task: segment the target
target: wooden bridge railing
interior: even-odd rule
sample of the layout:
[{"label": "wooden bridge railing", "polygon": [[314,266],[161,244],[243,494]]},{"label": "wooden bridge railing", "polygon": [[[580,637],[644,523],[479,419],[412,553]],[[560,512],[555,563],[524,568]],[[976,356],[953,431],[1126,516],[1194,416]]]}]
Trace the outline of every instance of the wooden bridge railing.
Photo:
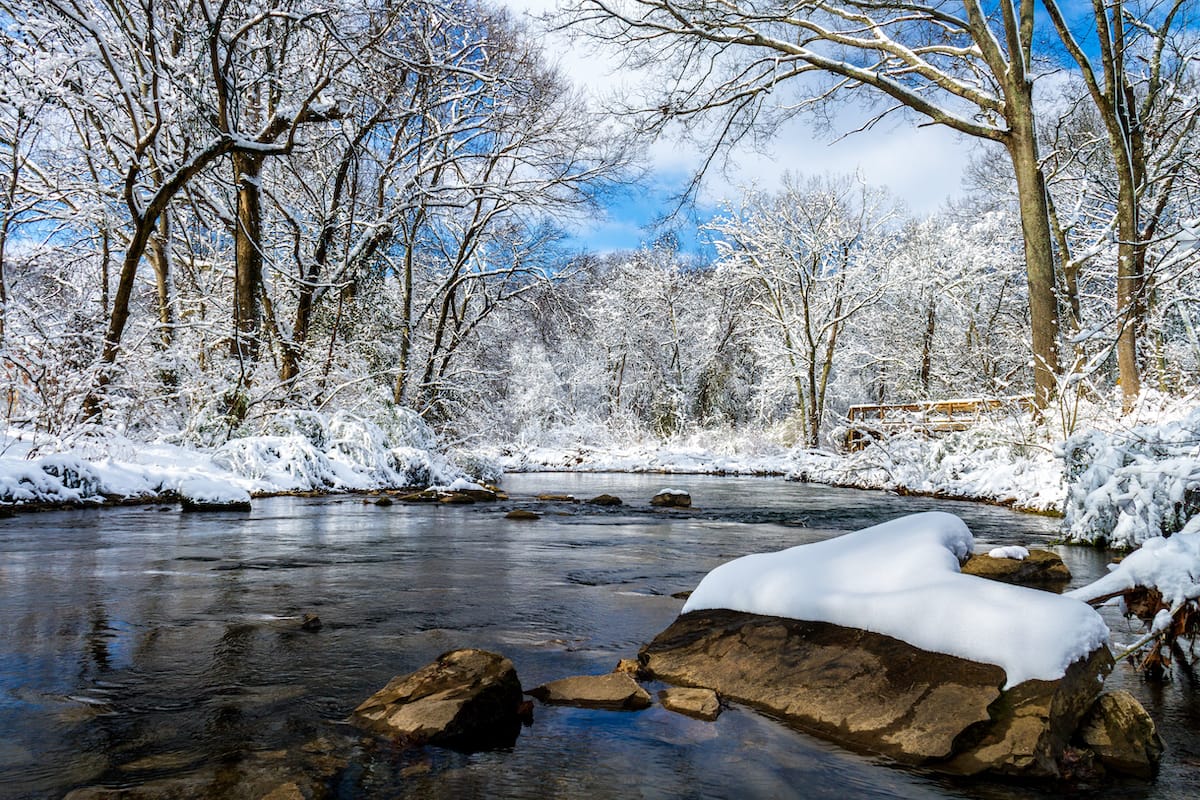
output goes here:
[{"label": "wooden bridge railing", "polygon": [[1028,410],[1033,408],[1033,396],[1019,396],[1003,398],[973,398],[894,404],[862,404],[851,406],[846,413],[848,422],[845,443],[848,450],[860,450],[879,433],[887,434],[907,430],[913,430],[929,435],[969,429],[992,412],[1003,409]]}]

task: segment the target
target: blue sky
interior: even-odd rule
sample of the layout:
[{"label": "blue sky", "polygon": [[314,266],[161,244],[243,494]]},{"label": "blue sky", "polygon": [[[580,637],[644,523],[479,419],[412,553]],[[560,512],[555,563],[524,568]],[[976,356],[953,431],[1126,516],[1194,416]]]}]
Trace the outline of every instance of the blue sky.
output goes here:
[{"label": "blue sky", "polygon": [[[869,131],[831,141],[837,133],[858,128],[871,116],[868,111],[849,107],[842,110],[833,124],[834,132],[818,131],[806,119],[796,119],[782,126],[766,153],[743,149],[735,151],[731,163],[712,168],[697,200],[702,213],[715,211],[723,200],[736,198],[744,188],[775,189],[786,172],[798,175],[860,173],[869,184],[885,186],[914,213],[930,213],[961,193],[962,174],[977,144],[947,129],[935,126],[917,127],[910,118],[884,121]],[[572,231],[570,247],[601,252],[638,247],[654,234],[649,229],[668,207],[670,200],[704,161],[699,149],[667,139],[651,146],[649,151],[650,173],[644,185],[614,195],[602,216],[581,221]],[[547,53],[580,86],[598,95],[619,90],[625,77],[611,69],[598,54],[583,51],[561,35],[548,34],[544,37]],[[551,11],[563,0],[499,0],[519,14]],[[680,219],[678,228],[695,227]]]}]

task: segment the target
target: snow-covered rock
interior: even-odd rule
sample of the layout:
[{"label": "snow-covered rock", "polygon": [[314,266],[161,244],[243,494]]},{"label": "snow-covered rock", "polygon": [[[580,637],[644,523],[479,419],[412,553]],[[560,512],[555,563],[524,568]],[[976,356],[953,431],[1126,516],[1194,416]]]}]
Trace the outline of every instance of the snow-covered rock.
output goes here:
[{"label": "snow-covered rock", "polygon": [[886,634],[922,649],[1003,667],[1009,687],[1031,679],[1051,680],[1062,677],[1067,666],[1107,643],[1109,630],[1099,615],[1081,600],[961,574],[958,565],[972,553],[974,541],[966,525],[958,517],[940,511],[907,516],[839,537],[778,552],[749,555],[721,565],[701,580],[682,610],[727,609],[756,614],[825,622]]}]

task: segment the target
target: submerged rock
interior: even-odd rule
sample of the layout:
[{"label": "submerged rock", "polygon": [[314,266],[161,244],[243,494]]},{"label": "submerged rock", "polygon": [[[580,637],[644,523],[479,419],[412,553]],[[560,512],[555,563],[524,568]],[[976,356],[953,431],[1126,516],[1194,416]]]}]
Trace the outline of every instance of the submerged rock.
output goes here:
[{"label": "submerged rock", "polygon": [[801,621],[718,609],[685,613],[638,654],[645,675],[676,685],[712,689],[726,698],[758,707],[804,730],[821,735],[853,749],[887,755],[895,760],[956,774],[997,774],[1026,777],[1052,777],[1060,774],[1058,762],[1079,721],[1092,704],[1113,661],[1105,647],[1069,667],[1064,678],[1056,681],[1029,680],[1005,691],[1006,675],[1001,667],[922,650],[892,637],[826,623]]},{"label": "submerged rock", "polygon": [[1163,751],[1163,744],[1157,733],[1153,720],[1132,694],[1123,689],[1103,694],[1097,699],[1081,723],[1077,736],[1079,741],[1098,758],[1105,767],[1113,771],[1150,779],[1156,773]]},{"label": "submerged rock", "polygon": [[545,703],[614,710],[639,710],[651,706],[651,697],[631,675],[625,672],[616,672],[598,676],[577,676],[554,681],[531,690],[527,693]]},{"label": "submerged rock", "polygon": [[540,494],[536,497],[539,501],[552,502],[567,502],[574,503],[579,501],[572,495],[568,494],[561,494],[547,493],[545,494]]},{"label": "submerged rock", "polygon": [[641,667],[640,663],[634,659],[621,658],[614,668],[613,672],[626,673],[637,676],[640,671]]},{"label": "submerged rock", "polygon": [[468,751],[510,746],[517,738],[521,726],[520,707],[524,699],[513,663],[501,655],[481,650],[468,649],[448,652],[429,665],[408,675],[398,676],[356,708],[351,717],[352,722],[373,732],[395,737],[409,745],[437,745]]},{"label": "submerged rock", "polygon": [[1071,579],[1071,573],[1058,555],[1047,550],[1033,549],[1028,551],[1028,556],[1022,559],[1008,558],[994,558],[987,554],[973,554],[961,568],[962,573],[1022,586],[1052,587],[1065,585]]},{"label": "submerged rock", "polygon": [[523,521],[535,521],[541,519],[541,515],[535,512],[524,509],[515,509],[508,512],[505,516],[505,519]]},{"label": "submerged rock", "polygon": [[672,687],[659,692],[660,703],[669,710],[706,721],[714,721],[719,715],[721,710],[718,696],[713,690],[700,688]]}]

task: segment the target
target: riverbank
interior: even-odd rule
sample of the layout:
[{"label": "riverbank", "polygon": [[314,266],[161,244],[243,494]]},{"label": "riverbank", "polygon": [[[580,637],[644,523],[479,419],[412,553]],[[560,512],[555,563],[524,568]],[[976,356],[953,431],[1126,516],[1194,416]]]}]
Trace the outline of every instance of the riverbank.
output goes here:
[{"label": "riverbank", "polygon": [[0,507],[31,509],[185,501],[191,498],[206,502],[238,502],[255,497],[295,494],[373,491],[394,488],[445,485],[468,475],[439,449],[435,434],[414,415],[399,418],[387,427],[343,412],[326,415],[296,411],[276,418],[271,429],[261,434],[232,439],[216,447],[203,448],[164,441],[138,443],[112,431],[93,431],[67,439],[49,439],[12,428],[4,434],[0,465]]},{"label": "riverbank", "polygon": [[1086,429],[1062,443],[1017,419],[994,420],[935,438],[903,433],[869,440],[864,448],[849,453],[786,446],[765,431],[701,431],[665,441],[611,431],[563,431],[534,442],[481,445],[448,451],[416,413],[397,408],[383,423],[344,413],[282,412],[257,435],[240,437],[207,449],[168,441],[137,442],[110,431],[91,431],[66,439],[50,439],[11,429],[0,440],[0,511],[161,502],[248,503],[250,498],[292,494],[366,492],[447,485],[458,479],[496,483],[505,472],[597,472],[781,477],[793,481],[992,504],[1050,516],[1065,516],[1062,535],[1067,542],[1132,549],[1153,536],[1172,534],[1200,514],[1200,409],[1173,413],[1174,418],[1148,425]]}]

